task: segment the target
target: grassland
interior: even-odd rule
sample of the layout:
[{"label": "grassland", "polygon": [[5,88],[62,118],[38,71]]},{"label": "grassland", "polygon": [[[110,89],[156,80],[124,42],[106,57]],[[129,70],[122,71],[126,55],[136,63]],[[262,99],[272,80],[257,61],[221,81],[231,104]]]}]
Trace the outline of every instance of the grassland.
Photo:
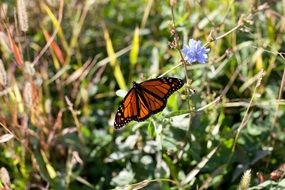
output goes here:
[{"label": "grassland", "polygon": [[[110,0],[53,0],[17,1],[1,0],[0,5],[0,179],[0,189],[155,189],[285,189],[285,153],[284,149],[285,137],[285,104],[284,100],[285,70],[284,45],[285,37],[285,1],[270,1],[252,0],[248,1],[220,0],[157,1],[153,0],[120,1]],[[161,75],[181,78],[187,83],[169,98],[165,109],[143,122],[131,122],[120,130],[114,130],[114,118],[124,93],[132,87],[132,81],[141,82]],[[183,62],[181,49],[190,39],[201,40],[210,51],[208,55],[208,62],[204,64]]]}]

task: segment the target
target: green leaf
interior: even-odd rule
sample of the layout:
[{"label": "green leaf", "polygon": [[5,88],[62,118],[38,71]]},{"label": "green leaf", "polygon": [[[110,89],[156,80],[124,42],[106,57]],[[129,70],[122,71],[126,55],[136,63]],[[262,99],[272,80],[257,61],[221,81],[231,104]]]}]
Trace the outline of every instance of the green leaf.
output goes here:
[{"label": "green leaf", "polygon": [[135,174],[131,171],[129,171],[125,169],[121,171],[117,176],[112,179],[111,183],[117,186],[123,186],[129,184],[133,181]]},{"label": "green leaf", "polygon": [[167,164],[170,170],[170,172],[174,180],[177,181],[178,177],[178,173],[175,166],[172,161],[173,161],[168,155],[164,154],[163,153],[163,158]]},{"label": "green leaf", "polygon": [[148,128],[147,129],[148,135],[152,136],[150,137],[155,137],[156,133],[155,135],[155,131],[154,127],[153,122],[149,122]]}]

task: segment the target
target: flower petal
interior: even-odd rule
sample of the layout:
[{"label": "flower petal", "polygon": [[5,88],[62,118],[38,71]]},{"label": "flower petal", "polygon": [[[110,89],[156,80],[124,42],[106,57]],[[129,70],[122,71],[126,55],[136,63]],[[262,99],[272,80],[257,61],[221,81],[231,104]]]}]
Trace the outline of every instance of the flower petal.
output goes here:
[{"label": "flower petal", "polygon": [[186,61],[190,64],[194,63],[192,62],[206,63],[208,58],[207,54],[209,51],[210,50],[204,47],[203,46],[201,40],[197,41],[193,39],[190,39],[188,43],[188,45],[184,45],[182,52]]}]

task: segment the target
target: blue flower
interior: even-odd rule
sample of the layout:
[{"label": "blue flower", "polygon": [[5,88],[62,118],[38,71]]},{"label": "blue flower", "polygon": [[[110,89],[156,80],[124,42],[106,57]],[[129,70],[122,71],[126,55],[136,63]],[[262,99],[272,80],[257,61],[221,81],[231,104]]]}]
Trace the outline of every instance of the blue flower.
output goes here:
[{"label": "blue flower", "polygon": [[186,61],[190,64],[191,64],[194,62],[196,62],[203,63],[203,64],[207,62],[208,55],[207,54],[209,51],[210,50],[204,47],[203,46],[201,41],[197,41],[193,39],[190,39],[188,45],[184,45],[182,52]]}]

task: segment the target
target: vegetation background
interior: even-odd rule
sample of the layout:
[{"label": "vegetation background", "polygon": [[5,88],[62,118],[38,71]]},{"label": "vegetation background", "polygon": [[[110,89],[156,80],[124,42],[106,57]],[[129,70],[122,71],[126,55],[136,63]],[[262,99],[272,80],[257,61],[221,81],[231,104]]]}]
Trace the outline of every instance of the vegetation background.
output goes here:
[{"label": "vegetation background", "polygon": [[[285,79],[284,61],[285,35],[285,0],[243,0],[239,1],[229,0],[185,0],[169,1],[141,0],[132,1],[124,0],[51,0],[17,1],[1,0],[0,5],[1,20],[0,31],[0,171],[1,189],[143,189],[248,189],[285,189],[284,171],[285,113],[284,91]],[[188,79],[183,88],[171,96],[165,109],[144,122],[131,122],[119,132],[113,129],[114,116],[121,100],[119,89],[126,90],[132,87],[132,81],[142,81],[162,75]],[[207,64],[182,65],[178,49],[169,47],[174,40],[170,32],[176,30],[180,45],[186,44],[190,38],[202,41],[210,50]]]}]

